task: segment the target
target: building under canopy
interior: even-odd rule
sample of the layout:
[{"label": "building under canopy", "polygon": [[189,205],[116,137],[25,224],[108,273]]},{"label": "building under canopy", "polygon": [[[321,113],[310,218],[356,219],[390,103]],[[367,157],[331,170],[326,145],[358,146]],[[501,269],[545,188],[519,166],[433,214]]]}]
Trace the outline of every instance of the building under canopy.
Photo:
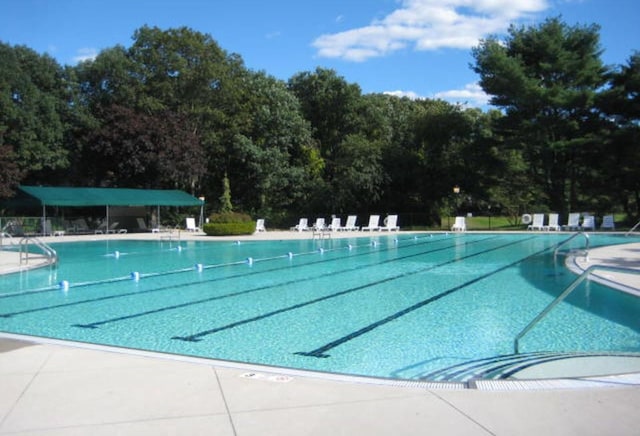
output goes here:
[{"label": "building under canopy", "polygon": [[159,223],[160,206],[167,206],[181,207],[188,206],[198,206],[202,209],[205,201],[180,190],[158,190],[111,188],[20,186],[18,194],[11,203],[15,207],[29,207],[40,206],[42,211],[42,223],[47,223],[47,207],[105,207],[106,228],[109,229],[110,217],[110,209],[114,208],[149,207],[157,208],[157,222]]}]

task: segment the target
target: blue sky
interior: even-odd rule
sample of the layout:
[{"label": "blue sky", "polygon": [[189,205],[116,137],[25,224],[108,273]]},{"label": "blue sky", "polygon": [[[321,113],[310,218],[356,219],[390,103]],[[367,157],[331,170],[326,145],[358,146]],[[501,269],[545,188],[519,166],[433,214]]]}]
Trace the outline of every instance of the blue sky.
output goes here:
[{"label": "blue sky", "polygon": [[270,0],[0,0],[0,41],[13,45],[25,45],[40,53],[48,53],[62,64],[74,65],[81,59],[91,58],[101,50],[119,44],[129,48],[135,30],[144,25],[166,28],[185,26],[210,35],[227,51],[240,54],[249,69],[263,71],[285,81],[298,72],[313,71],[317,67],[334,69],[349,82],[359,84],[364,93],[386,92],[422,98],[437,98],[483,107],[487,98],[476,85],[478,77],[468,66],[472,63],[471,48],[482,38],[492,34],[503,35],[509,24],[536,25],[546,18],[559,16],[569,25],[599,24],[603,57],[606,64],[625,64],[634,50],[640,50],[640,2],[634,0]]}]

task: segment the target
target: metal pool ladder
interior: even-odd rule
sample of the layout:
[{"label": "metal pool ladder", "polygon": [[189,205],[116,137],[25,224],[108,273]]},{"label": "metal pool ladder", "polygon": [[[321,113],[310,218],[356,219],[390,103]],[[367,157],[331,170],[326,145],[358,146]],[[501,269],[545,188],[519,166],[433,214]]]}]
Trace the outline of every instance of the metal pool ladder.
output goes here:
[{"label": "metal pool ladder", "polygon": [[57,252],[47,244],[39,239],[34,237],[23,237],[20,242],[20,265],[24,264],[28,264],[30,252],[29,251],[29,246],[32,244],[39,248],[41,250],[48,260],[47,264],[51,265],[56,263],[58,259]]},{"label": "metal pool ladder", "polygon": [[584,236],[586,243],[585,251],[584,252],[585,258],[588,262],[588,256],[590,245],[590,239],[588,234],[583,232],[577,232],[567,239],[558,244],[554,252],[554,261],[556,260],[560,247],[561,247],[577,237],[581,235]]},{"label": "metal pool ladder", "polygon": [[[627,273],[640,274],[640,271],[632,269],[602,265],[592,265],[582,272],[582,274],[575,280],[541,312],[514,338],[514,353],[519,355],[519,343],[523,336],[524,336],[543,318],[557,305],[569,296],[581,283],[589,278],[593,271],[598,270]],[[638,295],[630,293],[632,295],[639,297]]]}]

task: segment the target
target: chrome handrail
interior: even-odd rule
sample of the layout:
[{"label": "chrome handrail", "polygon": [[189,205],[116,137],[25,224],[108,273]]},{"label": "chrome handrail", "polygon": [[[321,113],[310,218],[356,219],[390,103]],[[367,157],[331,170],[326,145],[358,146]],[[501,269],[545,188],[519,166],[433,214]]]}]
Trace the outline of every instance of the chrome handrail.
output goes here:
[{"label": "chrome handrail", "polygon": [[32,243],[42,251],[48,259],[48,264],[55,264],[58,259],[57,252],[51,247],[47,244],[41,240],[35,237],[23,237],[20,242],[20,264],[28,263],[30,253],[28,249],[30,244]]},{"label": "chrome handrail", "polygon": [[626,234],[625,232],[625,237],[630,235],[634,230],[640,226],[640,221],[634,225]]},{"label": "chrome handrail", "polygon": [[[514,351],[517,355],[519,352],[519,341],[543,318],[558,304],[568,297],[577,287],[591,275],[594,270],[602,270],[607,271],[640,274],[640,270],[603,265],[592,265],[582,272],[582,274],[575,280],[557,297],[541,312],[514,338]],[[630,294],[637,296],[636,294]]]},{"label": "chrome handrail", "polygon": [[554,261],[556,260],[560,247],[561,247],[575,238],[581,235],[585,237],[586,242],[585,255],[585,259],[589,260],[588,259],[588,255],[590,246],[590,238],[588,234],[583,232],[577,232],[567,239],[559,243],[554,251]]}]

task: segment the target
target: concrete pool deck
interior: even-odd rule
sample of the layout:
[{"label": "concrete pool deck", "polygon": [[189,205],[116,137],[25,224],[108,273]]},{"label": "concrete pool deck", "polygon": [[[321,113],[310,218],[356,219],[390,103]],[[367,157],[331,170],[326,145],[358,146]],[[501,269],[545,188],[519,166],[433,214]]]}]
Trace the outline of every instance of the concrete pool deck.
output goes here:
[{"label": "concrete pool deck", "polygon": [[[640,400],[640,375],[629,374],[623,377],[579,378],[535,382],[515,381],[479,383],[474,389],[463,389],[456,385],[434,385],[406,382],[375,383],[366,379],[334,377],[248,365],[237,365],[203,359],[195,359],[0,334],[0,434],[41,435],[242,435],[407,435],[412,434],[477,435],[637,435],[640,423],[636,407]],[[640,247],[623,245],[619,254],[609,252],[607,259],[618,257],[634,268],[640,268]],[[270,232],[256,235],[255,239],[288,239],[302,236],[294,232]],[[157,234],[92,235],[88,238],[159,238]],[[17,253],[0,252],[0,265],[10,262],[15,266]],[[590,252],[590,264],[604,254],[595,249]],[[201,238],[195,234],[181,233],[182,240]],[[65,236],[46,241],[69,241],[73,237]]]}]

